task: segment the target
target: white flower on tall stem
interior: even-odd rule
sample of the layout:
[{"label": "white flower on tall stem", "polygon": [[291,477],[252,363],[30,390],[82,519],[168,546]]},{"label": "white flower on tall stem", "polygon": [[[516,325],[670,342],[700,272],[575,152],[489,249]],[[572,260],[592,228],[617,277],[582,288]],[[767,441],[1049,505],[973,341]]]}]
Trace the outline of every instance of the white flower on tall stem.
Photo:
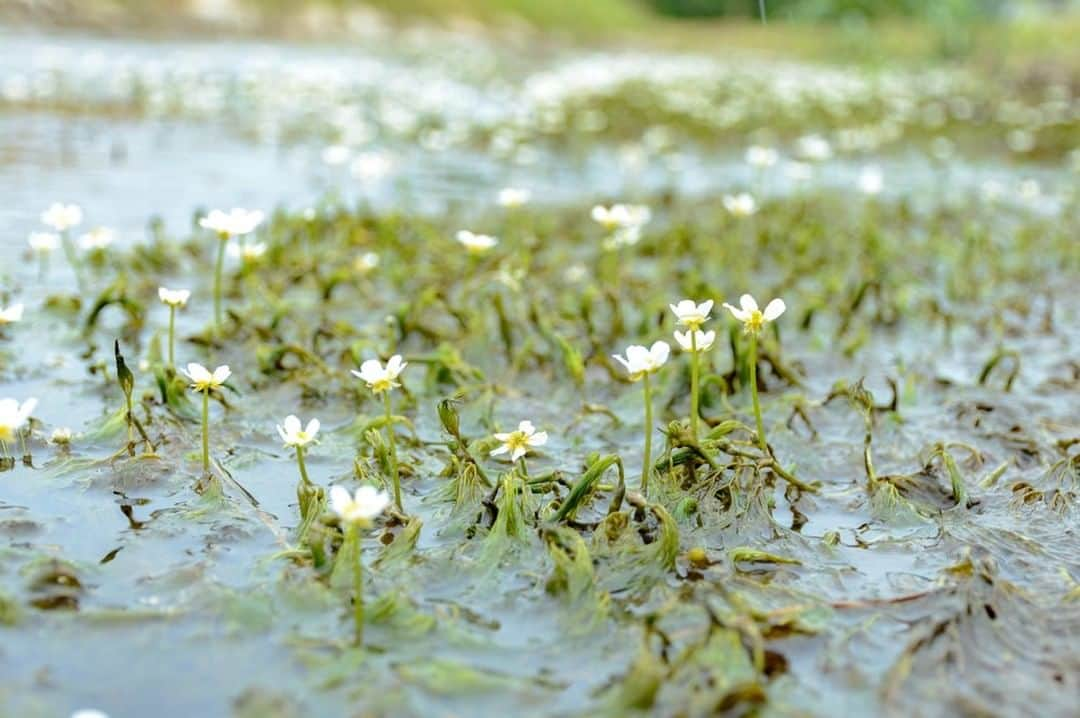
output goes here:
[{"label": "white flower on tall stem", "polygon": [[670,345],[663,341],[657,341],[650,348],[640,345],[632,345],[626,348],[626,358],[619,355],[613,355],[614,359],[624,366],[631,380],[636,382],[659,370],[668,359],[670,354]]},{"label": "white flower on tall stem", "polygon": [[338,553],[337,561],[348,561],[352,563],[353,587],[353,606],[355,641],[358,646],[363,643],[364,612],[363,587],[363,568],[361,552],[360,529],[371,527],[373,520],[385,510],[390,503],[390,499],[385,492],[368,485],[360,486],[353,495],[342,486],[336,485],[330,488],[330,508],[344,524],[345,532],[344,543]]},{"label": "white flower on tall stem", "polygon": [[160,286],[158,292],[159,300],[169,308],[168,349],[168,360],[170,369],[175,367],[174,352],[175,320],[176,311],[186,305],[190,297],[190,290],[171,290]]},{"label": "white flower on tall stem", "polygon": [[691,329],[699,329],[703,323],[707,320],[714,304],[713,300],[707,300],[699,304],[690,299],[685,299],[676,304],[669,304],[670,308],[675,315],[680,326],[684,326]]},{"label": "white flower on tall stem", "polygon": [[227,212],[216,209],[212,211],[205,217],[199,220],[200,227],[213,231],[223,240],[251,233],[262,223],[265,217],[263,212],[256,210],[248,210],[241,208],[234,208]]},{"label": "white flower on tall stem", "polygon": [[700,330],[693,330],[693,337],[690,331],[684,332],[674,331],[674,337],[681,349],[687,352],[703,352],[709,350],[715,342],[716,335],[715,331],[704,332]]},{"label": "white flower on tall stem", "polygon": [[226,365],[218,366],[212,372],[202,365],[197,363],[189,363],[185,369],[181,370],[191,381],[190,387],[196,391],[205,392],[222,387],[231,375],[231,369]]},{"label": "white flower on tall stem", "polygon": [[231,371],[227,365],[219,366],[212,372],[200,364],[194,363],[188,363],[186,370],[181,370],[191,381],[191,388],[203,394],[202,411],[202,456],[204,473],[209,475],[209,397],[211,390],[222,387],[231,375]]},{"label": "white flower on tall stem", "polygon": [[758,208],[755,198],[749,193],[744,192],[731,195],[723,195],[722,202],[725,208],[728,212],[737,217],[747,217],[756,213]]},{"label": "white flower on tall stem", "polygon": [[220,241],[215,266],[213,298],[214,298],[214,324],[216,329],[220,329],[223,320],[222,299],[222,277],[226,247],[229,238],[250,234],[262,223],[265,217],[262,211],[252,211],[240,208],[235,208],[227,212],[215,209],[199,220],[199,226],[215,232]]},{"label": "white flower on tall stem", "polygon": [[80,236],[79,243],[82,249],[89,251],[102,251],[109,247],[115,240],[115,233],[112,229],[105,227],[97,227]]},{"label": "white flower on tall stem", "polygon": [[69,446],[73,438],[73,433],[71,429],[67,427],[57,427],[52,432],[48,441],[51,444],[59,446]]},{"label": "white flower on tall stem", "polygon": [[43,212],[40,218],[42,223],[58,232],[64,232],[81,224],[83,217],[82,209],[78,205],[72,204],[53,203],[48,209]]},{"label": "white flower on tall stem", "polygon": [[385,366],[375,358],[363,362],[359,371],[351,370],[353,375],[363,380],[374,393],[378,394],[400,386],[396,380],[403,370],[407,367],[408,363],[403,361],[401,355],[394,354],[387,362]]},{"label": "white flower on tall stem", "polygon": [[22,320],[24,313],[24,305],[21,303],[17,303],[5,308],[0,306],[0,326],[18,322]]},{"label": "white flower on tall stem", "polygon": [[647,492],[648,480],[651,473],[651,452],[653,428],[651,387],[649,377],[663,366],[670,354],[670,347],[666,342],[657,341],[649,348],[639,345],[632,345],[627,348],[625,358],[618,355],[612,356],[623,365],[632,381],[643,380],[645,438],[641,479],[641,489],[643,493]]},{"label": "white flower on tall stem", "polygon": [[312,418],[306,426],[302,426],[301,420],[296,415],[290,415],[285,418],[283,425],[277,425],[277,430],[285,446],[295,448],[303,448],[316,441],[316,437],[321,425],[317,418]]},{"label": "white flower on tall stem", "polygon": [[158,293],[159,299],[165,305],[175,308],[181,308],[186,305],[190,297],[190,291],[185,289],[177,290],[171,290],[164,287],[159,287]]},{"label": "white flower on tall stem", "polygon": [[505,433],[495,433],[493,438],[502,442],[500,446],[490,452],[491,457],[509,453],[511,461],[515,462],[522,458],[533,448],[545,445],[549,435],[545,432],[537,432],[531,421],[525,420],[520,422],[516,431]]},{"label": "white flower on tall stem", "polygon": [[757,353],[758,337],[766,322],[773,321],[783,314],[786,308],[783,300],[776,298],[770,301],[763,313],[754,298],[748,294],[740,296],[740,308],[726,303],[722,304],[735,319],[743,323],[745,332],[749,337],[749,350],[747,359],[749,367],[749,382],[758,437],[759,446],[764,454],[770,453],[766,438],[760,404],[757,382]]},{"label": "white flower on tall stem", "polygon": [[745,294],[740,297],[740,307],[735,307],[727,303],[722,304],[732,315],[736,319],[744,324],[745,331],[749,334],[756,334],[761,331],[765,323],[773,321],[784,313],[786,306],[782,299],[777,298],[770,301],[763,313],[759,308],[755,299],[750,294]]},{"label": "white flower on tall stem", "polygon": [[467,230],[462,230],[456,233],[456,240],[472,254],[481,254],[486,252],[494,247],[498,244],[498,239],[492,236],[484,234],[477,234]]},{"label": "white flower on tall stem", "polygon": [[364,362],[359,371],[352,370],[352,374],[364,381],[374,394],[382,394],[384,402],[384,418],[389,447],[390,471],[393,484],[395,505],[399,511],[404,511],[400,487],[400,473],[398,469],[396,447],[396,436],[394,428],[394,418],[392,408],[391,390],[401,385],[396,380],[407,366],[400,355],[395,354],[387,362],[385,366],[375,358]]},{"label": "white flower on tall stem", "polygon": [[506,208],[518,208],[527,204],[531,199],[531,192],[526,189],[507,187],[500,190],[497,196],[497,200],[499,205]]}]

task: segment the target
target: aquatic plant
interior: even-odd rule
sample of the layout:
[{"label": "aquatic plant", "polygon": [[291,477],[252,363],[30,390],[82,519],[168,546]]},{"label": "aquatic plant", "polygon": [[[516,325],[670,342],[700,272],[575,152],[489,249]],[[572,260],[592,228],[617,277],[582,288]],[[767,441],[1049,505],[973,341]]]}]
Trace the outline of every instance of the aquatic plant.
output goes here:
[{"label": "aquatic plant", "polygon": [[343,486],[335,485],[330,489],[330,507],[345,525],[345,534],[344,543],[337,556],[337,560],[351,563],[353,578],[353,611],[356,645],[362,645],[364,629],[363,571],[360,530],[370,527],[373,519],[383,512],[390,502],[387,494],[368,485],[362,486],[352,495]]},{"label": "aquatic plant", "polygon": [[699,352],[706,351],[712,344],[715,338],[715,333],[711,332],[707,335],[700,331],[701,326],[708,318],[714,303],[712,299],[698,304],[689,299],[683,299],[678,304],[669,305],[677,320],[678,325],[685,327],[689,330],[684,334],[675,331],[675,339],[684,350],[690,352],[691,376],[691,400],[690,423],[691,436],[696,441],[698,436],[699,414]]},{"label": "aquatic plant", "polygon": [[175,319],[177,309],[185,307],[190,297],[190,290],[171,290],[164,287],[159,287],[158,292],[159,300],[164,304],[169,307],[168,346],[167,352],[168,360],[168,365],[170,369],[175,369],[174,352]]},{"label": "aquatic plant", "polygon": [[394,354],[387,362],[385,366],[375,358],[364,362],[359,371],[351,370],[353,375],[363,380],[376,396],[382,394],[384,405],[384,417],[389,449],[390,471],[394,494],[394,502],[398,511],[404,511],[400,487],[399,468],[397,462],[396,442],[392,407],[391,390],[401,386],[396,380],[408,364],[402,361],[402,356]]},{"label": "aquatic plant", "polygon": [[670,354],[670,345],[663,341],[657,341],[649,348],[639,345],[630,345],[625,352],[626,356],[613,355],[614,359],[624,366],[631,382],[643,381],[644,421],[644,442],[642,471],[640,485],[643,493],[647,493],[649,476],[652,470],[651,455],[653,424],[653,410],[650,380],[650,375],[658,371],[666,362]]},{"label": "aquatic plant", "polygon": [[214,272],[214,313],[213,317],[215,329],[220,330],[223,320],[222,297],[222,279],[226,246],[230,238],[251,234],[263,221],[264,215],[260,210],[251,211],[240,208],[234,208],[227,213],[221,210],[214,210],[199,220],[199,226],[214,232],[219,240]]},{"label": "aquatic plant", "polygon": [[763,453],[769,454],[760,405],[757,377],[757,362],[759,336],[766,323],[774,321],[787,309],[782,299],[776,298],[769,302],[764,311],[759,310],[757,303],[751,295],[745,294],[740,297],[740,306],[736,307],[726,303],[722,304],[735,319],[743,323],[744,333],[749,339],[748,359],[749,375],[749,383],[756,423],[758,442]]},{"label": "aquatic plant", "polygon": [[[24,441],[22,429],[26,426],[38,402],[36,398],[29,398],[22,402],[12,398],[6,398],[0,401],[0,458],[9,463],[13,458],[9,452],[8,443],[14,441],[17,436],[20,441]],[[24,445],[23,453],[26,454]]]},{"label": "aquatic plant", "polygon": [[196,363],[189,363],[182,373],[191,380],[190,388],[202,394],[202,460],[203,472],[205,476],[210,476],[209,441],[209,400],[211,392],[224,386],[231,374],[230,368],[226,365],[219,366],[211,372],[203,365]]},{"label": "aquatic plant", "polygon": [[527,478],[528,474],[525,463],[525,456],[532,449],[546,444],[548,439],[548,432],[537,432],[531,421],[524,420],[519,423],[517,431],[505,433],[495,433],[494,437],[501,445],[490,451],[491,457],[509,453],[511,462],[521,461],[522,474]]}]

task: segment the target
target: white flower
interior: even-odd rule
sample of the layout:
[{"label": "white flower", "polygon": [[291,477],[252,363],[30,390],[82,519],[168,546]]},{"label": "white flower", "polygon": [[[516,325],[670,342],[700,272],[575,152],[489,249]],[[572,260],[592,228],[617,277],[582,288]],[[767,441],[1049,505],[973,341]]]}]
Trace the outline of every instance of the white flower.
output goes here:
[{"label": "white flower", "polygon": [[97,227],[86,233],[80,237],[80,246],[84,249],[89,251],[106,249],[115,239],[115,232],[109,228],[103,227]]},{"label": "white flower", "polygon": [[393,160],[388,156],[374,152],[359,154],[350,165],[350,172],[353,177],[364,182],[373,182],[381,179],[393,170]]},{"label": "white flower", "polygon": [[158,293],[159,299],[162,303],[171,307],[182,307],[186,305],[190,297],[190,290],[171,290],[164,287],[159,287]]},{"label": "white flower", "polygon": [[675,330],[674,337],[676,341],[684,351],[695,351],[695,342],[697,352],[704,352],[711,348],[715,341],[716,335],[715,331],[702,332],[701,330],[693,330],[694,334],[692,343],[690,331],[684,333]]},{"label": "white flower", "polygon": [[356,490],[355,495],[350,495],[349,491],[342,486],[336,485],[330,488],[330,507],[343,521],[363,526],[370,525],[371,520],[383,512],[390,502],[390,498],[386,492],[380,491],[369,485],[362,486]]},{"label": "white flower", "polygon": [[651,220],[651,211],[647,206],[641,205],[615,204],[609,207],[598,205],[593,207],[591,213],[592,219],[609,231],[639,229]]},{"label": "white flower", "polygon": [[753,196],[744,192],[733,195],[724,195],[722,199],[724,207],[733,215],[737,217],[745,217],[753,215],[757,212],[757,203]]},{"label": "white flower", "polygon": [[772,148],[759,146],[755,145],[748,148],[745,155],[746,162],[755,168],[762,169],[774,166],[778,160],[778,152]]},{"label": "white flower", "polygon": [[21,321],[24,313],[24,306],[21,302],[5,308],[0,307],[0,326]]},{"label": "white flower", "polygon": [[223,239],[235,236],[245,235],[253,232],[264,219],[264,213],[258,210],[252,211],[240,208],[234,208],[227,213],[220,210],[214,210],[206,217],[199,220],[199,225],[204,228],[215,232]]},{"label": "white flower", "polygon": [[786,309],[784,302],[778,298],[774,299],[768,304],[763,312],[759,310],[758,305],[754,298],[749,294],[745,294],[740,297],[740,309],[724,302],[723,306],[739,321],[743,322],[746,333],[758,333],[763,327],[765,322],[771,322],[780,316]]},{"label": "white flower", "polygon": [[33,232],[28,237],[28,244],[33,251],[40,254],[48,254],[56,250],[60,244],[60,238],[57,234],[46,232]]},{"label": "white flower", "polygon": [[37,405],[37,399],[31,398],[20,404],[16,399],[8,398],[0,401],[0,441],[12,441],[16,435],[16,432],[26,424]]},{"label": "white flower", "polygon": [[71,429],[66,427],[59,427],[54,429],[49,439],[49,444],[65,446],[71,443],[73,437],[73,433]]},{"label": "white flower", "polygon": [[401,386],[396,380],[408,363],[402,361],[402,356],[394,354],[388,361],[384,367],[377,359],[371,359],[364,362],[359,371],[352,370],[352,374],[366,382],[369,388],[376,394]]},{"label": "white flower", "polygon": [[511,461],[516,461],[527,454],[530,449],[547,443],[548,436],[546,432],[537,432],[530,421],[526,420],[520,422],[517,430],[509,433],[494,433],[494,438],[503,444],[491,451],[490,455],[495,456],[507,453],[511,454]]},{"label": "white flower", "polygon": [[245,263],[252,263],[264,256],[267,250],[267,244],[263,242],[253,242],[247,241],[240,244],[230,244],[227,248],[228,255],[234,259],[238,259]]},{"label": "white flower", "polygon": [[300,419],[294,415],[290,415],[285,418],[283,425],[277,425],[277,430],[284,444],[289,447],[300,448],[314,442],[320,427],[320,422],[316,417],[309,421],[306,427],[302,427]]},{"label": "white flower", "polygon": [[469,252],[479,254],[487,251],[494,247],[498,242],[497,238],[483,234],[476,234],[470,231],[462,230],[456,233],[456,240],[466,248]]},{"label": "white flower", "polygon": [[373,252],[368,252],[360,255],[354,260],[354,269],[361,274],[366,274],[378,267],[380,260],[379,255]]},{"label": "white flower", "polygon": [[858,187],[861,192],[868,195],[876,195],[880,194],[884,186],[884,180],[882,171],[878,167],[870,166],[862,170],[858,179]]},{"label": "white flower", "polygon": [[626,348],[626,359],[618,355],[612,356],[625,367],[632,381],[638,381],[646,375],[656,372],[667,360],[670,354],[670,347],[665,341],[657,341],[649,348],[639,345],[632,345]]},{"label": "white flower", "polygon": [[191,388],[200,391],[207,391],[211,389],[221,387],[230,376],[232,372],[227,365],[217,367],[212,373],[205,367],[197,363],[188,363],[186,370],[180,370],[192,381]]},{"label": "white flower", "polygon": [[499,191],[497,200],[499,205],[508,208],[515,208],[520,207],[528,203],[531,198],[531,192],[526,189],[507,187]]},{"label": "white flower", "polygon": [[77,205],[72,204],[66,205],[59,203],[53,203],[47,210],[43,212],[40,218],[43,223],[52,228],[58,232],[63,232],[82,223],[83,215],[81,208]]},{"label": "white flower", "polygon": [[828,160],[832,155],[832,148],[829,142],[824,138],[818,135],[808,135],[798,139],[798,152],[803,159],[811,161],[821,161]]},{"label": "white flower", "polygon": [[70,718],[109,718],[108,714],[96,709],[80,709],[71,714]]},{"label": "white flower", "polygon": [[676,316],[678,324],[693,329],[698,329],[708,318],[714,303],[713,300],[707,300],[697,305],[693,300],[687,299],[683,299],[676,305],[671,303],[669,307]]}]

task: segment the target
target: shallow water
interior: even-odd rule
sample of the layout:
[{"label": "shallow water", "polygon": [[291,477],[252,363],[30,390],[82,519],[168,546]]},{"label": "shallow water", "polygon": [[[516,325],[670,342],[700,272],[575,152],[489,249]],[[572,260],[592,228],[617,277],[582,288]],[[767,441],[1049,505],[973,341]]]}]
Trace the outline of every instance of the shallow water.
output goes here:
[{"label": "shallow water", "polygon": [[[9,88],[0,124],[2,288],[27,305],[27,319],[3,332],[0,395],[40,398],[32,463],[0,474],[0,532],[4,537],[0,598],[16,608],[0,648],[0,707],[11,716],[51,716],[94,704],[116,717],[143,715],[461,714],[620,715],[629,710],[604,690],[620,684],[644,643],[644,616],[654,616],[674,655],[705,635],[728,641],[723,669],[690,651],[667,667],[652,712],[708,716],[726,704],[719,684],[753,675],[734,628],[709,628],[703,605],[738,623],[737,593],[788,668],[768,679],[764,713],[989,713],[1070,715],[1080,669],[1069,638],[1079,630],[1076,477],[1064,479],[1065,509],[1015,502],[1020,481],[1049,491],[1048,465],[1075,452],[1080,300],[1077,257],[1054,233],[1076,228],[1075,177],[1063,165],[1019,162],[997,155],[934,162],[914,144],[827,161],[809,183],[750,172],[730,141],[651,150],[603,133],[586,147],[537,144],[508,158],[463,141],[445,147],[382,131],[349,149],[394,158],[391,173],[362,181],[321,158],[329,140],[318,126],[308,135],[292,126],[303,109],[259,90],[268,137],[242,112],[149,112],[101,81],[113,62],[134,68],[153,55],[165,77],[187,76],[190,58],[222,88],[244,83],[247,47],[8,37],[0,47],[0,85]],[[420,442],[402,441],[407,510],[424,521],[415,549],[395,558],[378,544],[401,528],[374,530],[365,546],[371,620],[366,651],[351,650],[348,609],[340,590],[313,579],[311,567],[282,559],[297,521],[295,465],[273,428],[289,412],[319,416],[325,429],[308,465],[316,483],[353,485],[353,459],[378,475],[359,429],[380,410],[368,397],[352,395],[341,352],[353,340],[367,357],[393,348],[393,332],[380,320],[437,278],[455,292],[469,289],[449,237],[466,222],[509,222],[490,208],[496,190],[508,184],[527,186],[563,227],[536,251],[542,287],[506,294],[513,311],[524,295],[554,308],[582,290],[564,282],[561,271],[590,251],[564,213],[606,197],[647,199],[669,189],[677,200],[657,214],[657,233],[688,222],[703,236],[719,237],[693,268],[645,240],[641,261],[625,260],[628,297],[658,306],[654,292],[709,285],[728,270],[726,293],[779,284],[785,266],[742,275],[739,228],[702,219],[697,199],[751,187],[778,204],[843,204],[868,162],[881,167],[888,184],[880,199],[849,202],[899,223],[888,208],[907,201],[928,217],[940,210],[991,218],[988,242],[970,267],[1005,275],[973,296],[949,297],[950,281],[965,280],[957,246],[922,247],[931,220],[912,219],[891,272],[910,272],[905,256],[943,256],[900,296],[912,313],[892,328],[861,311],[853,329],[839,330],[836,306],[800,333],[793,309],[784,332],[784,359],[801,368],[799,388],[770,375],[766,406],[770,440],[802,478],[822,482],[822,493],[787,498],[780,480],[740,510],[720,510],[717,495],[701,492],[699,513],[680,520],[676,568],[658,570],[657,542],[608,549],[587,533],[596,576],[577,597],[546,590],[554,565],[534,526],[512,542],[463,537],[479,505],[457,515],[440,495],[447,454],[434,403],[459,387],[424,372],[433,341],[412,337],[404,407]],[[194,342],[208,318],[208,271],[198,238],[143,277],[128,277],[147,304],[146,326],[135,332],[111,309],[85,334],[78,315],[44,307],[47,297],[73,292],[73,275],[57,253],[43,281],[22,250],[41,210],[54,199],[81,203],[89,223],[117,228],[121,247],[185,246],[196,211],[213,206],[320,208],[326,196],[432,218],[442,236],[411,226],[373,245],[397,267],[326,301],[298,281],[281,334],[314,346],[311,330],[344,320],[357,335],[326,340],[328,371],[259,369],[252,358],[261,341],[246,324],[211,352]],[[572,482],[593,450],[621,455],[632,487],[641,468],[638,388],[612,382],[594,357],[581,391],[552,363],[528,356],[512,371],[489,323],[450,336],[487,379],[468,391],[461,422],[472,438],[528,417],[552,436],[529,470],[561,469]],[[102,461],[123,445],[123,423],[95,433],[122,399],[111,377],[111,338],[122,334],[130,364],[149,357],[150,338],[168,319],[149,283],[195,288],[193,306],[180,314],[178,358],[233,365],[240,390],[227,413],[215,406],[213,444],[226,498],[196,494],[198,424],[149,401],[159,459]],[[448,70],[413,47],[403,59],[381,47],[346,58],[330,50],[259,45],[257,62],[266,78],[290,63],[315,80],[366,70],[365,91],[394,78],[430,78],[434,103],[456,122],[482,99],[481,115],[509,114],[490,63]],[[922,512],[877,510],[865,489],[862,418],[845,399],[822,402],[836,382],[861,378],[884,404],[891,376],[902,388],[897,412],[876,412],[872,449],[878,476],[918,473],[935,441],[964,442],[982,452],[976,463],[954,449],[972,504],[954,507],[943,468],[932,468],[914,491]],[[230,302],[255,324],[266,321],[283,266],[234,282]],[[11,76],[27,74],[26,58],[46,62],[68,90],[43,102],[11,99]],[[1021,356],[1018,378],[1006,393],[1000,371],[984,386],[976,378],[998,342]],[[683,414],[681,358],[657,381],[664,423]],[[605,352],[670,331],[631,305],[626,332]],[[815,288],[863,274],[808,271],[789,290],[806,302],[831,294]],[[1016,227],[1048,237],[1026,273],[1010,269],[1021,240]],[[731,561],[736,546],[798,559],[802,565]],[[335,263],[354,248],[330,233],[308,250]],[[117,265],[90,272],[95,292],[104,289],[135,255],[118,253]],[[951,336],[921,308],[936,298],[955,316]],[[59,425],[77,432],[70,453],[42,442]],[[801,400],[817,433],[784,421]],[[703,547],[713,564],[694,571],[682,554]],[[996,205],[979,199],[989,179],[1006,189]],[[151,372],[139,370],[137,394],[155,394]],[[448,100],[447,74],[474,93]],[[584,401],[608,406],[618,421],[581,410]],[[978,483],[1006,460],[1009,467],[991,487]],[[603,498],[581,513],[586,522],[603,517]],[[155,215],[165,221],[164,239],[146,230]],[[726,346],[714,359],[717,372],[731,368]],[[415,87],[388,93],[398,103],[420,91]],[[507,223],[504,240],[529,244]],[[745,396],[729,400],[747,422]],[[713,398],[705,414],[720,417],[724,407]],[[290,246],[289,262],[310,259]],[[527,75],[511,65],[508,83]],[[489,302],[491,281],[475,290]]]}]

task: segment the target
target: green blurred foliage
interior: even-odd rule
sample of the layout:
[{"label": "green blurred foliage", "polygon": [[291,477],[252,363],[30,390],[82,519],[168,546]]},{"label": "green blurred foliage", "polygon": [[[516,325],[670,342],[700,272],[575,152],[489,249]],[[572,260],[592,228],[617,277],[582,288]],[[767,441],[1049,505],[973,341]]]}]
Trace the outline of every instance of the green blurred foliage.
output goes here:
[{"label": "green blurred foliage", "polygon": [[[886,17],[907,17],[924,19],[937,22],[1000,16],[1006,0],[764,0],[765,11],[768,18],[824,21],[859,19],[874,19]],[[651,0],[653,7],[663,14],[684,17],[714,17],[729,16],[758,17],[760,13],[759,0]]]}]

